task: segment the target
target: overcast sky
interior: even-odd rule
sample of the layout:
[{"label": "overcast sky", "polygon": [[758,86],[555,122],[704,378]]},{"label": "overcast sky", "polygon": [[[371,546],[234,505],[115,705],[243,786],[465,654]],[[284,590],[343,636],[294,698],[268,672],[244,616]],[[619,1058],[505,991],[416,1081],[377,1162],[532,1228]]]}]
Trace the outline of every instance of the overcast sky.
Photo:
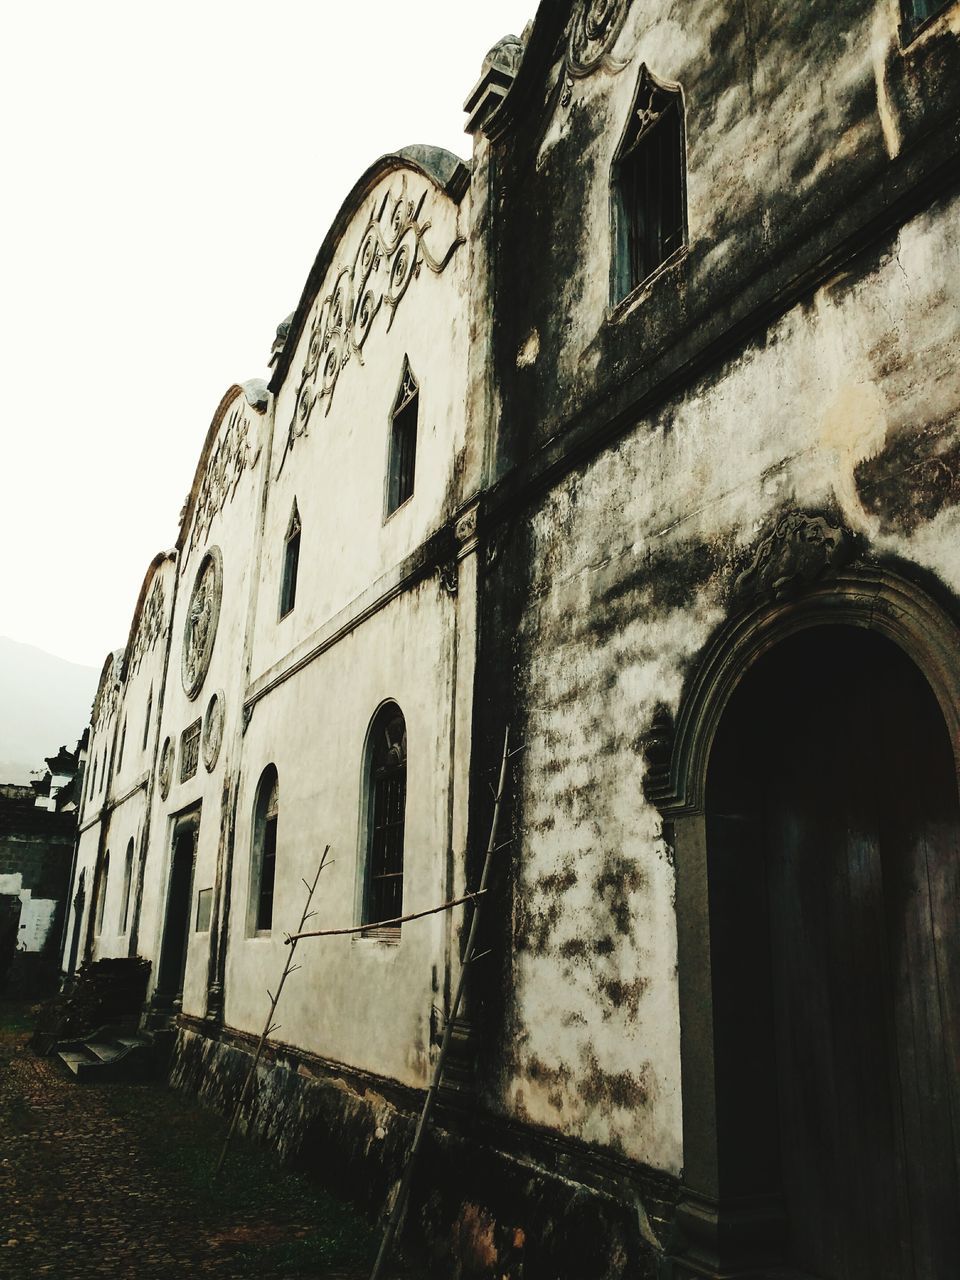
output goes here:
[{"label": "overcast sky", "polygon": [[171,546],[207,427],[223,392],[233,383],[265,375],[275,327],[294,308],[323,235],[353,183],[375,157],[414,141],[470,155],[461,106],[491,45],[508,32],[518,34],[536,9],[535,0],[393,0],[314,0],[175,0],[148,6],[121,0],[34,0],[1,8],[3,146],[0,333],[5,371],[2,450],[0,634],[98,668],[108,650],[123,645],[145,569],[155,552]]}]

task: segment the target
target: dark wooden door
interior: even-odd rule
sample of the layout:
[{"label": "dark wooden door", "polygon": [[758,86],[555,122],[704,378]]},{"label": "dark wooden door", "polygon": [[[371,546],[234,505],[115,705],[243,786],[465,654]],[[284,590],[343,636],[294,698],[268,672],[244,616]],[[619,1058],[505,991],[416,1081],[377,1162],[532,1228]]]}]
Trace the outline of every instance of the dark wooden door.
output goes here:
[{"label": "dark wooden door", "polygon": [[191,896],[196,835],[196,828],[181,830],[176,836],[172,861],[168,898],[156,994],[174,999],[182,993],[184,980],[191,909]]},{"label": "dark wooden door", "polygon": [[767,662],[742,708],[751,733],[752,804],[762,836],[767,920],[752,936],[767,934],[772,1013],[769,1020],[776,1088],[773,1109],[787,1222],[789,1261],[804,1272],[828,1280],[942,1280],[960,1273],[960,1128],[958,992],[960,988],[960,864],[957,774],[943,717],[922,674],[893,645],[869,633],[832,629],[798,640],[791,654]]}]

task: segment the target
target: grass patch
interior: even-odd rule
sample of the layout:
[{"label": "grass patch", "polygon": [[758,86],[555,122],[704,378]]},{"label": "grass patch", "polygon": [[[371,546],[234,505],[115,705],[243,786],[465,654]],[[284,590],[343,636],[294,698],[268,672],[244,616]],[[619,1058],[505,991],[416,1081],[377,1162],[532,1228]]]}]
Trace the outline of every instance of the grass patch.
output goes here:
[{"label": "grass patch", "polygon": [[16,1034],[33,1031],[36,1020],[34,1009],[31,1005],[21,1002],[5,1000],[0,1000],[0,1034]]}]

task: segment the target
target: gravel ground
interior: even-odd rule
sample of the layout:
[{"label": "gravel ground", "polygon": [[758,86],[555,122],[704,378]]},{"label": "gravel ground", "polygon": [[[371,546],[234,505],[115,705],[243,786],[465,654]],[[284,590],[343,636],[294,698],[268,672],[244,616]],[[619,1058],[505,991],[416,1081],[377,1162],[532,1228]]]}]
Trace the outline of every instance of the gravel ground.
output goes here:
[{"label": "gravel ground", "polygon": [[163,1085],[78,1085],[53,1059],[37,1058],[27,1046],[28,1031],[11,1028],[10,1018],[0,1028],[0,1276],[23,1280],[37,1276],[79,1280],[89,1277],[147,1280],[167,1276],[283,1277],[287,1280],[366,1280],[376,1240],[368,1224],[313,1185],[279,1168],[265,1151],[243,1142],[234,1147],[222,1179],[214,1185],[209,1175],[225,1130],[224,1122]]}]

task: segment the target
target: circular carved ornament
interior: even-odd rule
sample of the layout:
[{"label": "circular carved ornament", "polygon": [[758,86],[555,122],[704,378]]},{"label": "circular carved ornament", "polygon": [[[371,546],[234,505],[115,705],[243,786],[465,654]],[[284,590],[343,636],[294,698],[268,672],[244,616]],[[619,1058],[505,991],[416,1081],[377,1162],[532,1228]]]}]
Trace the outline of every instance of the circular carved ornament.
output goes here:
[{"label": "circular carved ornament", "polygon": [[606,58],[622,27],[629,7],[629,0],[582,0],[574,16],[570,32],[567,61],[569,72],[576,77],[591,73]]},{"label": "circular carved ornament", "polygon": [[202,749],[205,768],[209,773],[215,767],[220,751],[223,736],[225,707],[223,690],[217,690],[210,698],[204,715]]},{"label": "circular carved ornament", "polygon": [[161,798],[165,801],[169,794],[172,779],[174,756],[174,750],[171,740],[168,736],[164,742],[161,750],[159,770],[159,779]]},{"label": "circular carved ornament", "polygon": [[208,670],[215,640],[222,595],[222,559],[218,548],[212,546],[204,556],[198,569],[185,621],[182,651],[182,682],[185,693],[192,700],[198,695]]}]

